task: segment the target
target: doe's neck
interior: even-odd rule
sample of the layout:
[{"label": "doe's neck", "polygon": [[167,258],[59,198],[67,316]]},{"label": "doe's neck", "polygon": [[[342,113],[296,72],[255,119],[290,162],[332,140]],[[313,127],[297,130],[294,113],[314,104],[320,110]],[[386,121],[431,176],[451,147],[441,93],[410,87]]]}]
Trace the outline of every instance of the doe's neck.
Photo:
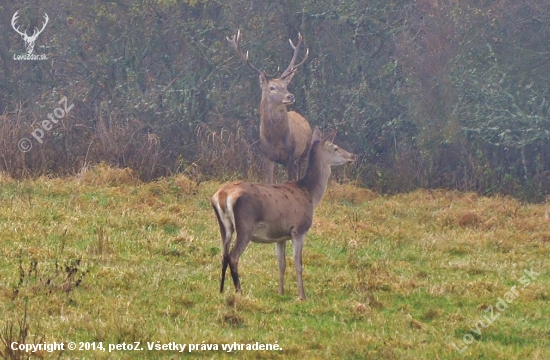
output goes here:
[{"label": "doe's neck", "polygon": [[315,143],[314,143],[310,151],[307,169],[305,175],[296,183],[308,191],[311,197],[312,202],[315,208],[319,204],[326,190],[331,173],[331,169],[330,165],[323,162],[320,153],[320,147],[324,145],[320,141]]}]

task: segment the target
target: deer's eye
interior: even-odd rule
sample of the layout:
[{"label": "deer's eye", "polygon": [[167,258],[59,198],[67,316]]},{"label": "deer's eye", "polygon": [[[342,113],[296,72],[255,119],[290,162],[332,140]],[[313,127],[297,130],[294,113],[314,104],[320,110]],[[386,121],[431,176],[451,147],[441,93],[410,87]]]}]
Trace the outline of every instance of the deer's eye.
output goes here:
[{"label": "deer's eye", "polygon": [[270,88],[271,91],[274,91],[275,90],[275,86],[271,85]]},{"label": "deer's eye", "polygon": [[334,150],[335,152],[339,152],[339,148],[336,146],[335,145]]}]

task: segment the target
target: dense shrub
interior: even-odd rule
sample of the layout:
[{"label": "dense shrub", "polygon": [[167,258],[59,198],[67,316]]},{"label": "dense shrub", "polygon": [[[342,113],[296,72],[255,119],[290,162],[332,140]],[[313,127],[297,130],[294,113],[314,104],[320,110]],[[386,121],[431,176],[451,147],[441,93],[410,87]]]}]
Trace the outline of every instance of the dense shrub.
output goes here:
[{"label": "dense shrub", "polygon": [[[297,99],[295,109],[305,115],[313,125],[337,129],[341,145],[359,154],[361,160],[345,174],[378,191],[407,191],[418,187],[474,190],[483,193],[506,193],[534,200],[544,199],[549,193],[549,107],[546,98],[549,70],[550,9],[546,1],[435,1],[431,0],[359,1],[290,1],[153,0],[144,2],[122,0],[77,2],[48,0],[31,5],[11,2],[0,7],[0,101],[0,169],[15,177],[72,174],[99,162],[132,169],[143,181],[177,172],[203,177],[244,177],[262,180],[261,157],[257,150],[259,90],[257,76],[240,63],[224,39],[240,28],[243,33],[243,45],[256,65],[270,72],[287,65],[292,51],[285,40],[304,33],[311,55],[290,86]],[[48,61],[14,61],[14,54],[24,54],[24,41],[10,26],[13,15],[18,10],[20,30],[40,27],[46,12],[51,20],[36,42],[35,54],[47,54]],[[47,131],[39,144],[31,135],[65,95],[75,108]],[[32,149],[25,153],[18,150],[18,142],[25,137],[32,141]]]}]

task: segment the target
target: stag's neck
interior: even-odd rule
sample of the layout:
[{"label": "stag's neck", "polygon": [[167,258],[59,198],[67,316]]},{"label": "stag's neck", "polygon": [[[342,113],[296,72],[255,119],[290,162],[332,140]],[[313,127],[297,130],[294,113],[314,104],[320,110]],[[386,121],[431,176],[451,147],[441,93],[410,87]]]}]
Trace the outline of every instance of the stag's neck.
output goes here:
[{"label": "stag's neck", "polygon": [[322,198],[327,187],[329,178],[331,174],[331,169],[330,165],[323,163],[320,158],[319,153],[319,146],[323,145],[318,141],[311,149],[310,151],[307,169],[304,177],[298,180],[297,184],[305,189],[309,192],[314,208],[318,205]]},{"label": "stag's neck", "polygon": [[266,101],[263,98],[260,105],[261,127],[261,132],[266,139],[272,141],[279,141],[284,138],[287,137],[290,132],[290,128],[288,118],[288,111],[286,107],[282,105],[276,106],[271,105]]}]

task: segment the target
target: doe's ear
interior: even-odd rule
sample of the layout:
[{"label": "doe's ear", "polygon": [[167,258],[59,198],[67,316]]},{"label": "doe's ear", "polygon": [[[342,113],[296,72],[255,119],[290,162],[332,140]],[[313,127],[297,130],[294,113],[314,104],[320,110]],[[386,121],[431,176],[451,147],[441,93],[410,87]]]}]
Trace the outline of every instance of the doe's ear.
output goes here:
[{"label": "doe's ear", "polygon": [[312,136],[311,141],[312,145],[315,141],[320,141],[322,136],[322,135],[318,127],[316,126],[314,130]]}]

